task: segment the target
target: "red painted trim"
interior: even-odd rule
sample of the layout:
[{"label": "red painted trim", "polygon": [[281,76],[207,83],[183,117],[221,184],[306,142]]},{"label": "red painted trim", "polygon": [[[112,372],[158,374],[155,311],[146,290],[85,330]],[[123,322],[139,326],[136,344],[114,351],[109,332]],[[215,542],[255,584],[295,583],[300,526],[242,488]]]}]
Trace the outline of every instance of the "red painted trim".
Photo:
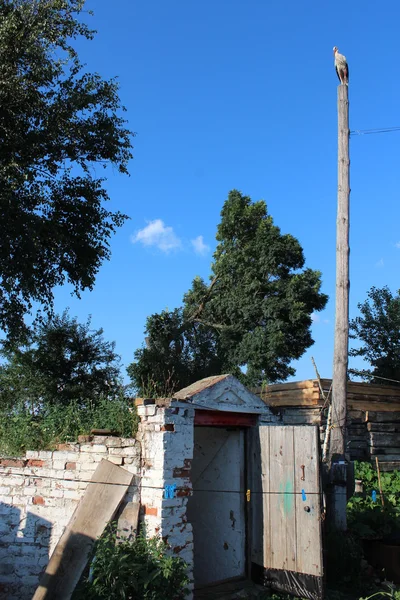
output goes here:
[{"label": "red painted trim", "polygon": [[201,426],[224,426],[247,427],[251,427],[256,425],[257,415],[245,413],[240,413],[206,410],[196,410],[195,412],[194,425]]}]

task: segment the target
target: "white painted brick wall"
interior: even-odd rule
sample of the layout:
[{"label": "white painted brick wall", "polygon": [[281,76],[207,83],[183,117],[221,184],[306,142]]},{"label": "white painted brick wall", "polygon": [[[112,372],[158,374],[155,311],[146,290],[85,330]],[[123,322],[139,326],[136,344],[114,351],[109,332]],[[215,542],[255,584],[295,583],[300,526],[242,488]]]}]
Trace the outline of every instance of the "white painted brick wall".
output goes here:
[{"label": "white painted brick wall", "polygon": [[[136,474],[140,472],[140,444],[134,439],[95,436],[90,443],[62,445],[62,449],[51,452],[47,451],[28,451],[24,457],[19,459],[0,459],[0,598],[12,600],[30,600],[38,584],[39,579],[48,562],[49,558],[69,521],[93,474],[100,460],[106,458]],[[130,487],[127,500],[138,499],[138,485]]]}]

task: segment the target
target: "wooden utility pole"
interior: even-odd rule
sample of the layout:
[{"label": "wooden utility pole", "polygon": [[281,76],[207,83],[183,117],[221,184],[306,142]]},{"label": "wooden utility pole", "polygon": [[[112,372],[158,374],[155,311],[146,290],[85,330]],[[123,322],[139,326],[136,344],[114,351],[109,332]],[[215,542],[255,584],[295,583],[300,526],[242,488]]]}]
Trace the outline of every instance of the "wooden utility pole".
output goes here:
[{"label": "wooden utility pole", "polygon": [[346,438],[347,395],[348,359],[349,316],[349,208],[350,186],[349,169],[350,165],[349,154],[349,114],[348,85],[342,83],[338,88],[338,195],[336,253],[336,289],[335,330],[332,399],[332,425],[329,450],[330,480],[332,485],[331,510],[330,520],[335,529],[345,530],[347,526],[346,519],[346,481],[347,471],[345,461]]}]

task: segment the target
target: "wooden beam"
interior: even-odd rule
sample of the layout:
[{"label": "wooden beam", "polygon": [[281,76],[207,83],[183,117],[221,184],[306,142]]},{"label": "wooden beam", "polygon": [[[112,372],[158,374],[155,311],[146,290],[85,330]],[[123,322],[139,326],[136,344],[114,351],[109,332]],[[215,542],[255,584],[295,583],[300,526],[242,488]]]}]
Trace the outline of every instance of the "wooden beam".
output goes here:
[{"label": "wooden beam", "polygon": [[[381,402],[378,405],[375,400],[371,401],[364,400],[360,401],[359,400],[349,399],[348,406],[349,410],[360,410],[365,412],[368,411],[377,411],[378,407],[380,413],[389,412],[393,414],[397,413],[396,409],[398,409],[398,405],[393,403]],[[374,420],[369,417],[368,420]]]},{"label": "wooden beam", "polygon": [[262,392],[263,393],[271,391],[272,392],[283,390],[311,389],[318,386],[317,380],[305,380],[298,382],[292,382],[277,384],[271,384],[266,386],[255,388],[251,391],[259,396]]},{"label": "wooden beam", "polygon": [[108,522],[112,520],[131,482],[133,475],[129,472],[103,459],[97,468],[65,531],[59,541],[52,555],[32,600],[69,600],[83,572],[95,540],[102,534]]},{"label": "wooden beam", "polygon": [[400,399],[400,386],[383,386],[374,384],[354,382],[348,382],[348,391],[357,394],[357,393],[366,395],[370,396],[377,396],[381,395],[386,396],[392,396]]}]

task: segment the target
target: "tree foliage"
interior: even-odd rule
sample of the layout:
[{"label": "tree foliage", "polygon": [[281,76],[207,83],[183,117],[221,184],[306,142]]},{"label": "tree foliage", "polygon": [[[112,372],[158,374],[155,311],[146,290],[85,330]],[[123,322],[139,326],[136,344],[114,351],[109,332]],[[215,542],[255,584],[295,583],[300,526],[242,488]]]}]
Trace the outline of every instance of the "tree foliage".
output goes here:
[{"label": "tree foliage", "polygon": [[0,234],[2,241],[0,252],[0,327],[13,336],[24,331],[24,315],[32,309],[33,303],[41,303],[47,310],[53,305],[53,287],[69,281],[77,294],[84,289],[92,289],[100,264],[110,256],[109,239],[126,217],[120,213],[106,210],[103,203],[109,199],[104,186],[104,179],[95,175],[95,165],[113,165],[122,173],[127,173],[127,164],[131,156],[131,135],[122,116],[117,83],[114,79],[104,80],[98,74],[85,71],[72,44],[79,37],[91,40],[95,32],[79,20],[85,0],[0,0]]},{"label": "tree foliage", "polygon": [[384,383],[379,378],[386,378],[400,381],[400,298],[399,291],[395,296],[387,286],[381,288],[372,287],[367,294],[366,301],[357,305],[361,314],[350,322],[350,337],[360,343],[359,347],[352,348],[349,353],[351,357],[360,357],[369,363],[370,367],[364,371],[363,375],[373,383]]},{"label": "tree foliage", "polygon": [[60,316],[54,316],[44,321],[37,321],[29,334],[29,339],[24,346],[6,346],[3,350],[4,363],[0,368],[0,399],[3,406],[27,405],[34,414],[42,407],[56,404],[66,406],[73,402],[82,406],[96,405],[102,397],[116,398],[122,391],[119,360],[114,343],[103,340],[103,329],[91,330],[90,318],[85,324],[81,324],[65,312]]},{"label": "tree foliage", "polygon": [[264,201],[252,203],[251,199],[235,190],[230,193],[223,207],[216,237],[218,243],[211,268],[210,283],[195,277],[191,288],[184,296],[182,308],[149,316],[146,323],[147,345],[135,351],[134,361],[128,368],[128,372],[138,393],[169,393],[206,376],[229,372],[237,375],[248,384],[259,384],[265,380],[271,382],[282,380],[295,373],[290,364],[293,359],[298,359],[313,342],[310,330],[312,312],[324,309],[328,297],[320,292],[321,280],[319,272],[304,267],[305,261],[303,251],[298,241],[290,234],[282,234],[268,213]]}]

